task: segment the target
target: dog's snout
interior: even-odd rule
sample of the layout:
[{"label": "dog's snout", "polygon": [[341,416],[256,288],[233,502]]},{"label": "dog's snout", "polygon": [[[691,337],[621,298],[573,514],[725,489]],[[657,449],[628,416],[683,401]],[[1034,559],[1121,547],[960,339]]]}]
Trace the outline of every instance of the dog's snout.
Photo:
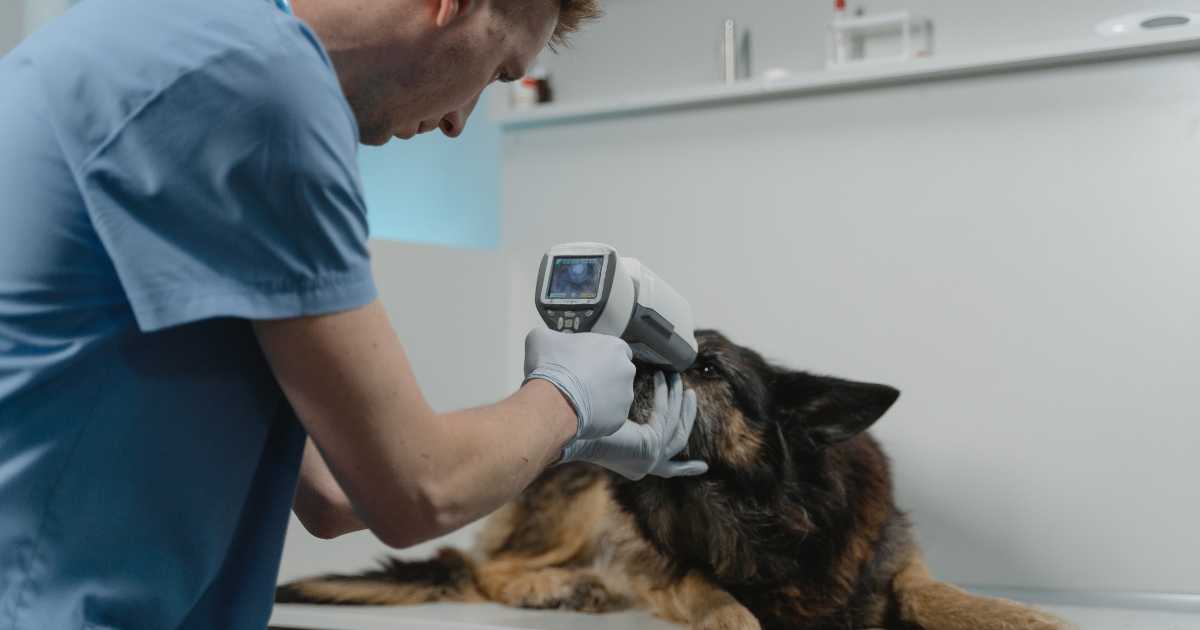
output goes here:
[{"label": "dog's snout", "polygon": [[634,381],[634,401],[630,413],[630,419],[638,423],[644,423],[648,421],[650,414],[653,410],[654,390],[653,374],[657,371],[655,368],[638,363]]}]

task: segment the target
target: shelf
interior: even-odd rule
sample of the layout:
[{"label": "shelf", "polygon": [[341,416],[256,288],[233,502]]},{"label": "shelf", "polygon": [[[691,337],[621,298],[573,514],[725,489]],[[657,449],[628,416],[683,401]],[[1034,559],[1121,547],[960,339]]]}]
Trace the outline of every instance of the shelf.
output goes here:
[{"label": "shelf", "polygon": [[760,79],[745,80],[732,85],[713,84],[660,93],[596,102],[552,104],[521,111],[506,111],[495,116],[497,123],[506,130],[513,130],[747,102],[965,77],[1200,50],[1200,26],[1186,26],[1167,31],[1129,34],[1110,37],[1096,36],[1086,40],[1014,47],[988,53],[871,63],[797,74],[771,82]]}]

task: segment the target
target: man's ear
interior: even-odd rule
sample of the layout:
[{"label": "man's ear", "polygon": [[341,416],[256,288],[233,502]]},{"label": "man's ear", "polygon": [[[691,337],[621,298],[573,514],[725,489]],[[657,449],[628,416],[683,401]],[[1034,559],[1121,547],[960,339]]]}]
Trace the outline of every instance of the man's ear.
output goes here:
[{"label": "man's ear", "polygon": [[437,6],[435,22],[436,26],[440,28],[447,26],[455,19],[464,14],[471,9],[474,0],[433,0]]},{"label": "man's ear", "polygon": [[804,435],[813,443],[819,446],[831,445],[851,438],[870,427],[889,409],[899,396],[900,391],[887,385],[857,382],[796,372],[779,374],[772,391],[773,412],[783,425],[786,433]]}]

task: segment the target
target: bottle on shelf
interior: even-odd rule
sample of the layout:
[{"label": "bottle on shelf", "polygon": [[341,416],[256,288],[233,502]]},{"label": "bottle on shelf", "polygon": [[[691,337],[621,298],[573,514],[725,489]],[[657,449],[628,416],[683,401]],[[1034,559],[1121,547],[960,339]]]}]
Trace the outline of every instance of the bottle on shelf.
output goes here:
[{"label": "bottle on shelf", "polygon": [[513,110],[521,110],[528,109],[540,104],[553,102],[553,93],[550,85],[549,74],[544,66],[539,65],[530,70],[526,76],[511,84],[511,105]]}]

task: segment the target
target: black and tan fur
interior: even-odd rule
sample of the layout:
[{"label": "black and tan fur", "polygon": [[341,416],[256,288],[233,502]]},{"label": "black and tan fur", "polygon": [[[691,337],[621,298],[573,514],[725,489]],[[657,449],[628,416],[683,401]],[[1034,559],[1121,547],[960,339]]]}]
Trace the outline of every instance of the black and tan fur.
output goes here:
[{"label": "black and tan fur", "polygon": [[[412,563],[392,559],[378,570],[355,576],[328,576],[295,582],[279,588],[276,601],[342,604],[408,604],[441,601],[494,602],[529,608],[558,608],[597,613],[637,607],[698,629],[849,629],[874,627],[935,630],[1044,630],[1067,627],[1057,619],[1009,601],[974,596],[929,576],[907,519],[893,502],[888,462],[878,443],[866,431],[892,404],[900,393],[887,386],[851,382],[781,369],[715,332],[701,331],[698,363],[684,374],[685,385],[698,393],[699,413],[685,456],[707,460],[710,472],[698,478],[628,481],[586,463],[550,468],[519,497],[490,518],[471,555],[446,548],[434,560]],[[639,373],[635,421],[647,417],[651,400],[650,372]]]}]

